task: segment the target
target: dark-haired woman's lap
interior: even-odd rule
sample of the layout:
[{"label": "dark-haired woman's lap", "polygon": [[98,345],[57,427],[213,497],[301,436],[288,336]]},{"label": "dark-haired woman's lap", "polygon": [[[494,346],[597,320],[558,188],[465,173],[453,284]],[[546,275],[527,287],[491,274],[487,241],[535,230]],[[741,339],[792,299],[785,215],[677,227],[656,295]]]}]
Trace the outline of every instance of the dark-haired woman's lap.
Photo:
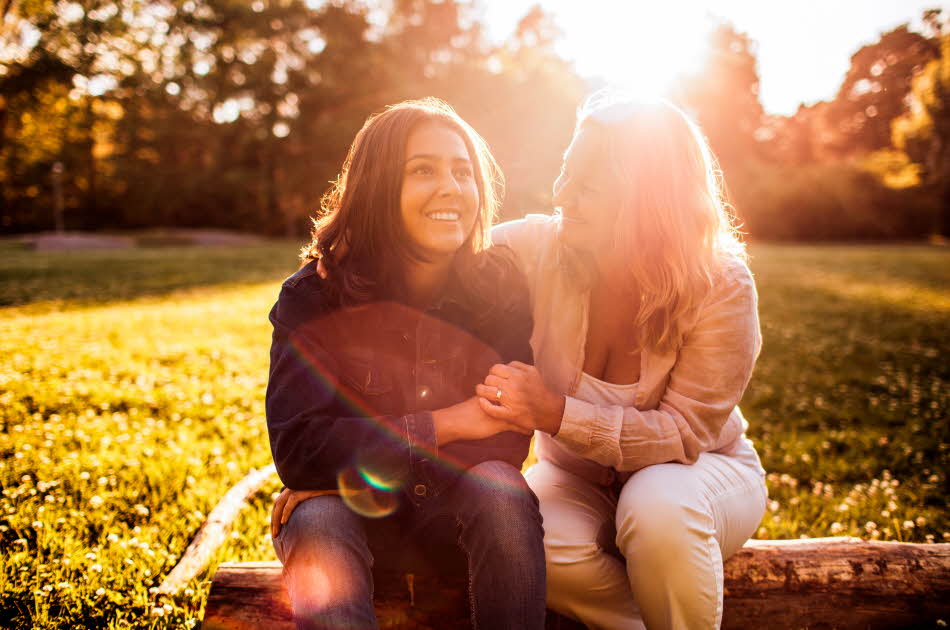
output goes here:
[{"label": "dark-haired woman's lap", "polygon": [[[378,628],[372,600],[374,549],[400,543],[392,538],[393,531],[401,531],[404,543],[417,545],[423,553],[437,554],[453,544],[465,555],[469,580],[471,615],[475,629],[520,629],[543,628],[545,602],[543,532],[536,498],[517,469],[505,462],[486,461],[470,469],[434,502],[380,519],[363,518],[350,509],[338,495],[314,497],[299,504],[273,542],[283,567],[298,629]],[[431,558],[435,564],[446,558]]]}]

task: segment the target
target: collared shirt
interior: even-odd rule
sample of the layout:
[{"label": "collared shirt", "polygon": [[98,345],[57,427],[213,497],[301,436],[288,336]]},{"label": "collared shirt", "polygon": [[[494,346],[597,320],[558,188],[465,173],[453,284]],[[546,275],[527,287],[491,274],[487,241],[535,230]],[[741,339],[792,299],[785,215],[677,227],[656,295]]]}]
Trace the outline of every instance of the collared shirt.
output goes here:
[{"label": "collared shirt", "polygon": [[404,489],[412,503],[419,504],[439,494],[463,470],[486,459],[506,460],[519,469],[528,451],[530,437],[508,431],[484,440],[457,442],[438,448],[431,412],[470,398],[494,362],[532,361],[529,339],[532,324],[526,286],[509,249],[495,248],[479,254],[479,261],[492,260],[495,264],[482,266],[489,277],[477,279],[490,290],[476,295],[455,278],[449,283],[444,294],[425,312],[395,301],[382,301],[345,307],[332,303],[328,283],[317,275],[315,261],[307,264],[285,281],[269,317],[274,327],[266,407],[271,448],[278,474],[285,485],[292,489],[337,490],[348,470],[374,482]]},{"label": "collared shirt", "polygon": [[[583,272],[573,265],[557,239],[559,216],[530,215],[495,227],[492,233],[493,242],[513,248],[526,276],[532,300],[535,326],[531,340],[537,368],[550,389],[567,395],[560,429],[555,436],[536,432],[535,454],[596,483],[608,484],[646,466],[665,462],[694,463],[701,452],[748,452],[752,446],[744,436],[747,424],[737,405],[747,387],[761,344],[755,284],[746,264],[738,259],[725,266],[696,312],[687,321],[684,345],[668,352],[642,351],[641,372],[633,407],[598,405],[574,397],[583,369],[588,326],[590,283]],[[761,468],[752,450],[754,465]]]}]

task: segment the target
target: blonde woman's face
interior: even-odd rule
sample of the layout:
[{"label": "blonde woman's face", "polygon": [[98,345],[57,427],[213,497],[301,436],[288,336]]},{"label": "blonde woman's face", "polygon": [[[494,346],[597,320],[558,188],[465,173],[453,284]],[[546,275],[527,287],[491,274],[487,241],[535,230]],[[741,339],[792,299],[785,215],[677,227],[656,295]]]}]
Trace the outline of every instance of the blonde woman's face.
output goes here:
[{"label": "blonde woman's face", "polygon": [[421,124],[412,131],[407,140],[406,159],[404,167],[400,206],[402,219],[407,233],[420,253],[434,259],[453,256],[469,236],[475,224],[479,205],[478,187],[466,145],[458,133],[443,124],[429,122]]},{"label": "blonde woman's face", "polygon": [[610,165],[605,162],[606,158],[601,154],[595,131],[583,127],[574,137],[564,156],[560,174],[554,184],[554,206],[559,208],[563,217],[560,226],[559,237],[562,242],[578,250],[593,254],[598,257],[612,250],[620,201],[618,187],[610,173]]}]

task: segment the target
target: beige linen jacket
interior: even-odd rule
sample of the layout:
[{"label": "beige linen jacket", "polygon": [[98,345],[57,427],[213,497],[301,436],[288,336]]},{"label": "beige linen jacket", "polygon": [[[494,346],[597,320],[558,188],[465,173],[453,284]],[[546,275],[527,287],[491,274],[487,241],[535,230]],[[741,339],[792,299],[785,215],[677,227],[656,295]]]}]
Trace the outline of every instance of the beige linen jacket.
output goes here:
[{"label": "beige linen jacket", "polygon": [[667,353],[642,352],[640,377],[633,407],[598,405],[572,397],[580,382],[587,333],[590,285],[557,240],[560,217],[536,214],[494,227],[492,242],[512,247],[527,278],[533,306],[534,328],[531,340],[536,365],[548,387],[567,396],[561,427],[555,436],[536,431],[536,455],[593,482],[608,485],[646,466],[665,462],[694,463],[701,452],[751,455],[755,467],[762,470],[749,441],[744,436],[747,424],[737,405],[747,387],[761,343],[756,290],[751,273],[744,262],[737,260],[726,267],[688,324],[683,346]]}]

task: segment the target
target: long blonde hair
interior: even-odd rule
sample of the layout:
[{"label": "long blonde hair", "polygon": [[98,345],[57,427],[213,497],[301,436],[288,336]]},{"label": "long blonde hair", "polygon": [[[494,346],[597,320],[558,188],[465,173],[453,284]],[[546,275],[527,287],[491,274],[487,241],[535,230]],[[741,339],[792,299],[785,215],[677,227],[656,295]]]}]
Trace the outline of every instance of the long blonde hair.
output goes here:
[{"label": "long blonde hair", "polygon": [[731,261],[746,260],[745,247],[735,226],[733,213],[724,198],[722,176],[707,142],[698,125],[676,106],[664,100],[643,102],[604,92],[591,96],[579,111],[577,129],[596,130],[601,142],[600,156],[618,184],[621,199],[614,244],[615,252],[621,253],[624,265],[639,296],[639,304],[635,324],[639,332],[639,349],[671,350],[681,346],[685,333],[685,317],[699,307],[721,271]]}]

